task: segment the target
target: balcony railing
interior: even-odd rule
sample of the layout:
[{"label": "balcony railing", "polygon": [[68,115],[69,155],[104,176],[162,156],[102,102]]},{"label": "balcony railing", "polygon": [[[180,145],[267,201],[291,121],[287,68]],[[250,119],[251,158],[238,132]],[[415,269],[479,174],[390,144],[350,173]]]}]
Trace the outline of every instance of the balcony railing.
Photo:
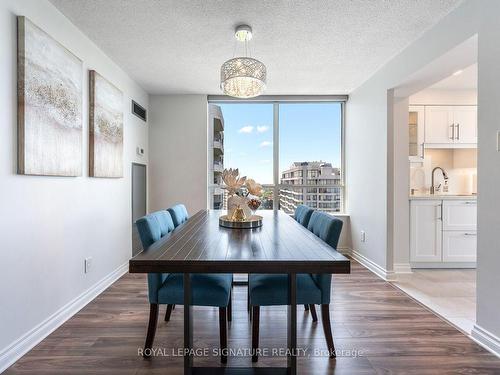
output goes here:
[{"label": "balcony railing", "polygon": [[213,145],[214,149],[218,149],[223,150],[223,141],[221,140],[217,140],[215,139],[213,143]]},{"label": "balcony railing", "polygon": [[214,172],[223,172],[224,167],[223,164],[224,163],[218,162],[214,162],[213,166]]}]

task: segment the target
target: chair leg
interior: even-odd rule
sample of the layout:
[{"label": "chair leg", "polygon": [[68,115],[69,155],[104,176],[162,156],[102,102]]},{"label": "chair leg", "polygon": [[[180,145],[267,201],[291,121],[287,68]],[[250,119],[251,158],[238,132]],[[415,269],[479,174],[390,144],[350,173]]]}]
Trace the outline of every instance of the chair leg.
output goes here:
[{"label": "chair leg", "polygon": [[247,288],[247,310],[249,314],[251,312],[250,299],[249,291]]},{"label": "chair leg", "polygon": [[323,328],[327,344],[328,349],[330,353],[330,358],[334,358],[336,357],[335,350],[332,333],[330,320],[329,309],[329,304],[322,304],[321,309]]},{"label": "chair leg", "polygon": [[249,321],[252,321],[252,317],[253,313],[252,306],[250,304],[250,299],[249,290],[247,293],[247,308],[249,317]]},{"label": "chair leg", "polygon": [[219,307],[219,317],[220,339],[221,359],[221,363],[227,363],[227,354],[226,356],[227,348],[227,311],[226,307]]},{"label": "chair leg", "polygon": [[308,304],[304,304],[304,309],[305,311],[309,311],[309,305]]},{"label": "chair leg", "polygon": [[159,304],[150,304],[150,313],[147,334],[143,354],[144,357],[150,357],[152,345],[153,345],[157,325],[159,308]]},{"label": "chair leg", "polygon": [[168,303],[167,308],[164,320],[168,322],[170,319],[171,314],[173,309],[173,305],[174,306],[176,305],[169,304]]},{"label": "chair leg", "polygon": [[252,362],[256,362],[258,361],[258,357],[257,352],[259,345],[259,324],[260,310],[260,306],[253,306],[252,311],[252,316],[253,314],[252,321]]},{"label": "chair leg", "polygon": [[313,322],[317,322],[317,320],[318,320],[316,311],[315,306],[314,304],[310,304],[309,307],[311,314]]},{"label": "chair leg", "polygon": [[229,298],[229,301],[227,309],[227,318],[228,322],[231,322],[232,320],[232,290],[231,290]]}]

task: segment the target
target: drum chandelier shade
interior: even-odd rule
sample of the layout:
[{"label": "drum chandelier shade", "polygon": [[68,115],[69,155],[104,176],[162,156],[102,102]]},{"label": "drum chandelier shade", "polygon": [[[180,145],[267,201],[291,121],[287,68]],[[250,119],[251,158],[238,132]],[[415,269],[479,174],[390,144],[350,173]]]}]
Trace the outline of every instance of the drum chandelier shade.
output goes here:
[{"label": "drum chandelier shade", "polygon": [[266,87],[266,82],[267,74],[265,65],[258,60],[251,57],[246,56],[248,42],[252,37],[252,29],[247,25],[239,25],[235,31],[235,38],[240,42],[245,43],[245,56],[241,57],[235,57],[223,63],[221,67],[220,78],[220,87],[224,94],[232,97],[241,98],[252,98],[261,95],[264,91]]},{"label": "drum chandelier shade", "polygon": [[221,66],[221,88],[224,94],[234,97],[241,98],[251,98],[262,94],[266,87],[266,68],[263,63],[255,59],[248,57],[239,57],[228,60]]}]

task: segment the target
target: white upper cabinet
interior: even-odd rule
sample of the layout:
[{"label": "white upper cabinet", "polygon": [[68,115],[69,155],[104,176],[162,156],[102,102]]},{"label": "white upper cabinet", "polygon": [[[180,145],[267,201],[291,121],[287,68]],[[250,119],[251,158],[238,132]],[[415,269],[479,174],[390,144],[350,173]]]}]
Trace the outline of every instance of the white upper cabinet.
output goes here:
[{"label": "white upper cabinet", "polygon": [[467,144],[470,143],[477,143],[477,106],[458,106],[453,108],[453,121],[455,128],[455,143],[463,143]]},{"label": "white upper cabinet", "polygon": [[454,138],[453,121],[453,111],[451,111],[449,106],[425,106],[425,143],[443,144],[448,143],[453,143]]},{"label": "white upper cabinet", "polygon": [[424,157],[424,134],[425,112],[425,106],[409,106],[409,129],[409,153],[410,161],[421,162]]},{"label": "white upper cabinet", "polygon": [[477,106],[425,106],[425,144],[429,147],[473,147],[477,142]]}]

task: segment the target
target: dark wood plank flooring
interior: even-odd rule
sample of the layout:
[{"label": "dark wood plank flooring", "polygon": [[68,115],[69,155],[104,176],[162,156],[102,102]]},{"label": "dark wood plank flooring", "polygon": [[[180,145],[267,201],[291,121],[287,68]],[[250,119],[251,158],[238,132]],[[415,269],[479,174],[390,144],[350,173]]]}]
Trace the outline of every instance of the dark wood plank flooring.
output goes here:
[{"label": "dark wood plank flooring", "polygon": [[[298,359],[299,374],[500,374],[500,360],[485,350],[402,292],[353,261],[351,275],[334,275],[331,315],[336,349],[339,353],[337,359],[331,360],[324,356],[314,356],[314,350],[327,350],[320,322],[313,323],[309,312],[299,305],[298,316],[298,347],[307,348],[309,357]],[[172,350],[182,347],[182,306],[176,306],[169,323],[162,321],[166,306],[162,306],[154,348],[162,348],[162,355],[146,361],[137,354],[144,342],[148,318],[146,275],[128,273],[7,370],[5,374],[69,375],[82,374],[112,374],[129,375],[152,374],[183,374],[182,357],[173,357]],[[246,287],[236,286],[234,290],[233,321],[229,330],[229,348],[251,348],[251,329],[246,308]],[[286,307],[281,307],[261,308],[261,347],[269,349],[286,346]],[[218,348],[218,308],[195,308],[195,347]],[[283,357],[261,357],[257,366],[283,365],[287,359]],[[228,366],[251,366],[251,356],[229,357]],[[216,356],[195,358],[195,365],[220,366]]]}]

